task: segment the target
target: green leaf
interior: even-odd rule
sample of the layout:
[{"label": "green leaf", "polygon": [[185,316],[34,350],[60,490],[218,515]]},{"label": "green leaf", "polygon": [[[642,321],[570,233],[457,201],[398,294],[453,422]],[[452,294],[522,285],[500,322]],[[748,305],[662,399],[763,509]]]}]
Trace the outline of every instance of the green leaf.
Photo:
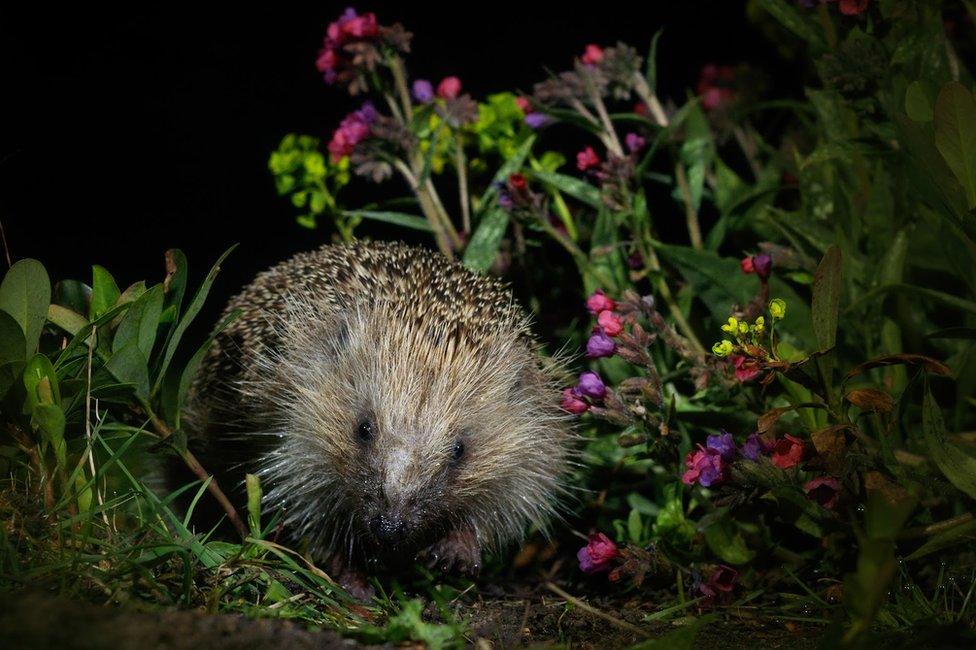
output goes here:
[{"label": "green leaf", "polygon": [[431,232],[432,228],[427,220],[418,216],[400,212],[390,211],[348,210],[341,213],[347,217],[359,217],[391,224],[425,232]]},{"label": "green leaf", "polygon": [[734,522],[728,517],[723,517],[705,529],[705,539],[710,549],[721,559],[730,564],[743,564],[749,561],[754,557],[755,553],[749,550],[741,533]]},{"label": "green leaf", "polygon": [[632,509],[629,514],[627,522],[627,527],[629,542],[635,544],[640,544],[642,541],[643,525],[640,513],[636,510]]},{"label": "green leaf", "polygon": [[164,313],[168,311],[172,314],[172,322],[178,320],[182,307],[182,302],[186,289],[188,278],[188,267],[186,257],[180,249],[168,249],[165,255],[167,275],[163,285],[166,298],[164,302]]},{"label": "green leaf", "polygon": [[508,212],[497,206],[484,215],[474,232],[464,254],[464,264],[475,271],[484,272],[490,268],[495,259],[500,244],[507,228],[509,220]]},{"label": "green leaf", "polygon": [[24,334],[20,325],[14,318],[14,317],[5,311],[0,311],[0,365],[17,361],[23,361],[26,359],[25,352],[26,347]]},{"label": "green leaf", "polygon": [[[202,307],[220,269],[220,265],[238,245],[234,244],[221,255],[210,270],[189,304],[183,317],[173,329],[167,339],[165,350],[152,390],[153,394],[157,393],[162,383],[169,365],[179,345],[182,336]],[[185,270],[185,257],[182,266]]]},{"label": "green leaf", "polygon": [[760,6],[776,19],[786,28],[801,38],[816,49],[823,49],[827,46],[824,37],[811,21],[806,18],[804,14],[799,11],[791,0],[758,0]]},{"label": "green leaf", "polygon": [[46,434],[51,442],[57,445],[58,442],[63,440],[63,436],[65,427],[65,417],[61,408],[54,404],[39,404],[34,408],[31,419],[32,423]]},{"label": "green leaf", "polygon": [[190,359],[182,370],[175,399],[175,404],[171,404],[167,412],[176,429],[181,428],[180,416],[183,404],[201,363],[216,337],[242,314],[241,310],[235,309],[226,315],[214,329],[210,335]]},{"label": "green leaf", "polygon": [[594,208],[601,208],[602,203],[600,192],[597,188],[585,181],[571,176],[557,173],[540,172],[536,171],[532,173],[534,178],[553,187]]},{"label": "green leaf", "polygon": [[0,309],[10,315],[20,327],[24,340],[24,352],[20,359],[27,359],[36,351],[51,297],[51,287],[48,275],[43,265],[35,259],[25,259],[17,262],[9,269],[0,285]]},{"label": "green leaf", "polygon": [[925,81],[918,80],[911,83],[906,90],[905,101],[905,108],[906,112],[911,119],[917,122],[929,122],[933,121],[934,115],[934,106],[931,98],[932,94],[930,85]]},{"label": "green leaf", "polygon": [[261,533],[261,512],[262,490],[258,476],[247,472],[245,477],[247,500],[248,521],[252,536],[260,539]]},{"label": "green leaf", "polygon": [[840,248],[833,244],[826,252],[819,265],[814,275],[813,294],[811,309],[813,329],[819,352],[835,347],[838,321],[840,297],[842,286],[842,256]]},{"label": "green leaf", "polygon": [[657,82],[657,51],[660,38],[663,34],[664,28],[659,28],[652,38],[646,63],[646,68],[645,77],[651,92],[656,92]]},{"label": "green leaf", "polygon": [[105,364],[105,368],[117,379],[121,382],[133,385],[137,396],[144,399],[149,397],[149,376],[146,358],[140,349],[137,340],[132,339],[125,346],[114,352]]},{"label": "green leaf", "polygon": [[694,102],[689,110],[687,121],[687,130],[685,139],[680,148],[681,163],[685,165],[688,186],[693,209],[697,212],[700,208],[707,171],[711,165],[715,155],[715,149],[710,126],[707,119],[698,102]]},{"label": "green leaf", "polygon": [[92,290],[85,284],[76,280],[61,280],[54,286],[54,293],[53,302],[63,307],[70,309],[79,314],[88,314]]},{"label": "green leaf", "polygon": [[928,385],[926,384],[922,408],[922,424],[923,434],[930,457],[946,477],[955,487],[976,499],[976,459],[970,456],[947,440],[945,426],[941,409],[935,400]]},{"label": "green leaf", "polygon": [[904,558],[907,560],[914,560],[949,547],[963,542],[972,543],[976,538],[976,520],[971,520],[963,524],[956,526],[934,536],[913,552]]},{"label": "green leaf", "polygon": [[150,358],[160,320],[164,299],[162,285],[156,285],[144,293],[130,306],[116,330],[112,345],[112,351],[116,352],[133,340],[137,342],[138,347],[146,359]]},{"label": "green leaf", "polygon": [[950,82],[942,87],[936,102],[934,113],[936,147],[964,189],[969,209],[976,207],[976,102],[969,90],[959,82]]},{"label": "green leaf", "polygon": [[47,319],[52,323],[71,335],[75,335],[82,329],[88,325],[88,320],[80,314],[70,309],[57,304],[51,304],[48,309]]},{"label": "green leaf", "polygon": [[89,320],[96,320],[115,305],[121,296],[121,292],[113,277],[105,268],[98,265],[93,265],[93,274],[92,294],[89,315]]}]

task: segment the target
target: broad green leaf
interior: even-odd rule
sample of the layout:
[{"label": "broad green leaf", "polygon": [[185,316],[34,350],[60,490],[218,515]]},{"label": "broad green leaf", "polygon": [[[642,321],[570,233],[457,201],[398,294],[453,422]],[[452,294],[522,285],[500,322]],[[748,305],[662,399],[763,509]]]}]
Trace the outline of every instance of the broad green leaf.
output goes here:
[{"label": "broad green leaf", "polygon": [[922,408],[922,424],[923,434],[930,457],[946,477],[955,487],[964,492],[972,498],[976,500],[976,459],[948,441],[941,409],[932,395],[930,388],[926,384]]},{"label": "broad green leaf", "polygon": [[720,559],[731,564],[743,564],[749,561],[754,557],[755,553],[749,550],[742,535],[738,530],[736,524],[728,517],[723,517],[704,530],[705,538],[709,547]]},{"label": "broad green leaf", "polygon": [[62,280],[57,282],[54,288],[54,293],[53,302],[63,307],[70,309],[79,314],[88,314],[92,290],[88,285],[76,280]]},{"label": "broad green leaf", "polygon": [[177,429],[181,428],[180,416],[184,402],[201,363],[216,337],[221,332],[238,318],[241,314],[241,310],[233,310],[224,317],[210,335],[194,354],[182,370],[179,381],[178,390],[175,396],[175,404],[172,404],[165,410]]},{"label": "broad green leaf", "polygon": [[464,264],[475,271],[484,272],[488,270],[494,261],[500,244],[507,228],[509,220],[509,215],[507,211],[497,206],[484,215],[474,232],[464,254]]},{"label": "broad green leaf", "polygon": [[0,308],[14,319],[22,331],[25,345],[22,359],[28,358],[36,351],[51,297],[51,287],[48,275],[43,265],[35,259],[25,259],[17,262],[9,269],[0,285]]},{"label": "broad green leaf", "polygon": [[538,172],[533,172],[533,177],[578,200],[592,207],[600,208],[602,204],[600,192],[597,188],[585,181],[574,177],[558,173]]},{"label": "broad green leaf", "polygon": [[689,110],[686,125],[686,135],[680,150],[681,164],[685,165],[688,188],[693,209],[697,212],[700,208],[704,187],[706,175],[715,155],[715,148],[708,120],[698,103],[694,102]]},{"label": "broad green leaf", "polygon": [[917,122],[931,122],[934,117],[934,108],[932,100],[932,93],[929,84],[925,81],[918,80],[911,83],[906,90],[905,101],[905,109],[908,116],[913,120]]},{"label": "broad green leaf", "polygon": [[61,400],[58,379],[54,368],[47,356],[40,354],[35,354],[23,369],[23,380],[27,395],[27,406],[32,411],[37,406],[43,404],[60,404]]},{"label": "broad green leaf", "polygon": [[164,298],[162,286],[156,285],[141,295],[128,309],[116,330],[112,343],[112,351],[116,352],[133,340],[135,340],[144,357],[149,360],[152,351],[160,321]]},{"label": "broad green leaf", "polygon": [[164,313],[168,311],[171,316],[171,321],[174,322],[178,319],[182,309],[182,302],[186,289],[188,278],[188,267],[186,257],[180,249],[170,249],[166,251],[165,258],[167,274],[163,284],[165,296],[164,307]]},{"label": "broad green leaf", "polygon": [[939,152],[965,190],[968,206],[972,210],[976,205],[976,101],[970,91],[959,82],[950,82],[943,86],[937,99],[934,111],[935,131],[935,142]]},{"label": "broad green leaf", "polygon": [[840,297],[842,286],[842,257],[840,248],[835,245],[828,248],[815,273],[813,287],[813,296],[811,308],[813,330],[819,351],[823,351],[835,347],[838,321]]},{"label": "broad green leaf", "polygon": [[0,310],[0,365],[16,361],[24,361],[26,358],[25,352],[26,346],[24,333],[19,323],[15,320],[13,316],[4,311]]},{"label": "broad green leaf", "polygon": [[128,384],[132,384],[138,397],[145,399],[149,394],[149,378],[147,361],[139,347],[137,340],[133,339],[120,349],[114,352],[105,364],[105,368],[119,381]]},{"label": "broad green leaf", "polygon": [[[220,265],[238,245],[234,244],[221,255],[212,267],[194,295],[183,316],[172,330],[167,340],[162,360],[157,372],[156,379],[152,389],[152,394],[158,392],[170,363],[179,345],[181,338],[192,321],[199,312],[220,269]],[[183,267],[185,270],[185,258]]]},{"label": "broad green leaf", "polygon": [[33,409],[31,420],[34,425],[42,430],[48,437],[51,442],[57,444],[57,442],[63,439],[65,424],[65,417],[61,408],[54,404],[39,404]]},{"label": "broad green leaf", "polygon": [[121,293],[115,280],[105,268],[98,265],[93,265],[93,274],[92,294],[89,315],[89,320],[96,320],[115,305],[119,300]]},{"label": "broad green leaf", "polygon": [[343,215],[349,217],[360,217],[426,232],[431,232],[432,228],[427,220],[421,217],[410,214],[392,211],[348,210],[350,211],[343,211]]},{"label": "broad green leaf", "polygon": [[76,334],[82,329],[88,325],[88,320],[80,314],[70,309],[57,304],[51,304],[48,309],[47,320],[72,335]]}]

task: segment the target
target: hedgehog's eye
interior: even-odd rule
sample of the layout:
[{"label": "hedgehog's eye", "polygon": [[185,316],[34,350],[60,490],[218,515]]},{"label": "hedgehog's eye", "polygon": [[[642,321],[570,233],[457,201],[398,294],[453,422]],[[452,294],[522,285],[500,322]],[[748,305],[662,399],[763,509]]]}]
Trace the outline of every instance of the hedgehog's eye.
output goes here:
[{"label": "hedgehog's eye", "polygon": [[454,444],[452,449],[451,456],[451,460],[452,464],[456,464],[460,462],[464,455],[465,451],[465,445],[461,440],[457,440]]},{"label": "hedgehog's eye", "polygon": [[375,437],[375,429],[372,421],[366,419],[361,421],[357,426],[357,436],[360,441],[364,443],[370,442]]}]

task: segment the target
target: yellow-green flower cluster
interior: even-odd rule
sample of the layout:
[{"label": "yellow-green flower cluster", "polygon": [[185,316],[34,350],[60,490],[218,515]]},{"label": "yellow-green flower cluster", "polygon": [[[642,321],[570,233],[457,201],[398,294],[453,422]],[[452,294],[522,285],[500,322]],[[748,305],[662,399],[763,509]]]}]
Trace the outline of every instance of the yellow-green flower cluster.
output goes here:
[{"label": "yellow-green flower cluster", "polygon": [[769,310],[771,315],[774,320],[781,320],[785,317],[786,311],[786,303],[783,299],[776,298],[771,301],[769,305]]},{"label": "yellow-green flower cluster", "polygon": [[[727,322],[721,326],[722,331],[734,337],[734,342],[727,339],[717,342],[712,347],[712,351],[716,356],[725,357],[733,353],[738,345],[752,344],[754,346],[758,344],[757,338],[766,332],[766,321],[764,316],[757,317],[753,323],[730,316]],[[778,298],[772,300],[769,305],[769,312],[774,322],[785,317],[786,309],[786,302]]]}]

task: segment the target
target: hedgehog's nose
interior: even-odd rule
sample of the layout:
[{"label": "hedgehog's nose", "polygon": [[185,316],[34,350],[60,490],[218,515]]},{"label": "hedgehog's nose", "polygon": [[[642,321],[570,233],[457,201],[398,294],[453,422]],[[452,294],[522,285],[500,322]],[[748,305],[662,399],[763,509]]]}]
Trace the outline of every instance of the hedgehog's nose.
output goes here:
[{"label": "hedgehog's nose", "polygon": [[387,516],[382,514],[374,517],[370,520],[370,528],[373,535],[379,543],[386,545],[396,545],[404,540],[406,536],[407,527],[401,519]]}]

